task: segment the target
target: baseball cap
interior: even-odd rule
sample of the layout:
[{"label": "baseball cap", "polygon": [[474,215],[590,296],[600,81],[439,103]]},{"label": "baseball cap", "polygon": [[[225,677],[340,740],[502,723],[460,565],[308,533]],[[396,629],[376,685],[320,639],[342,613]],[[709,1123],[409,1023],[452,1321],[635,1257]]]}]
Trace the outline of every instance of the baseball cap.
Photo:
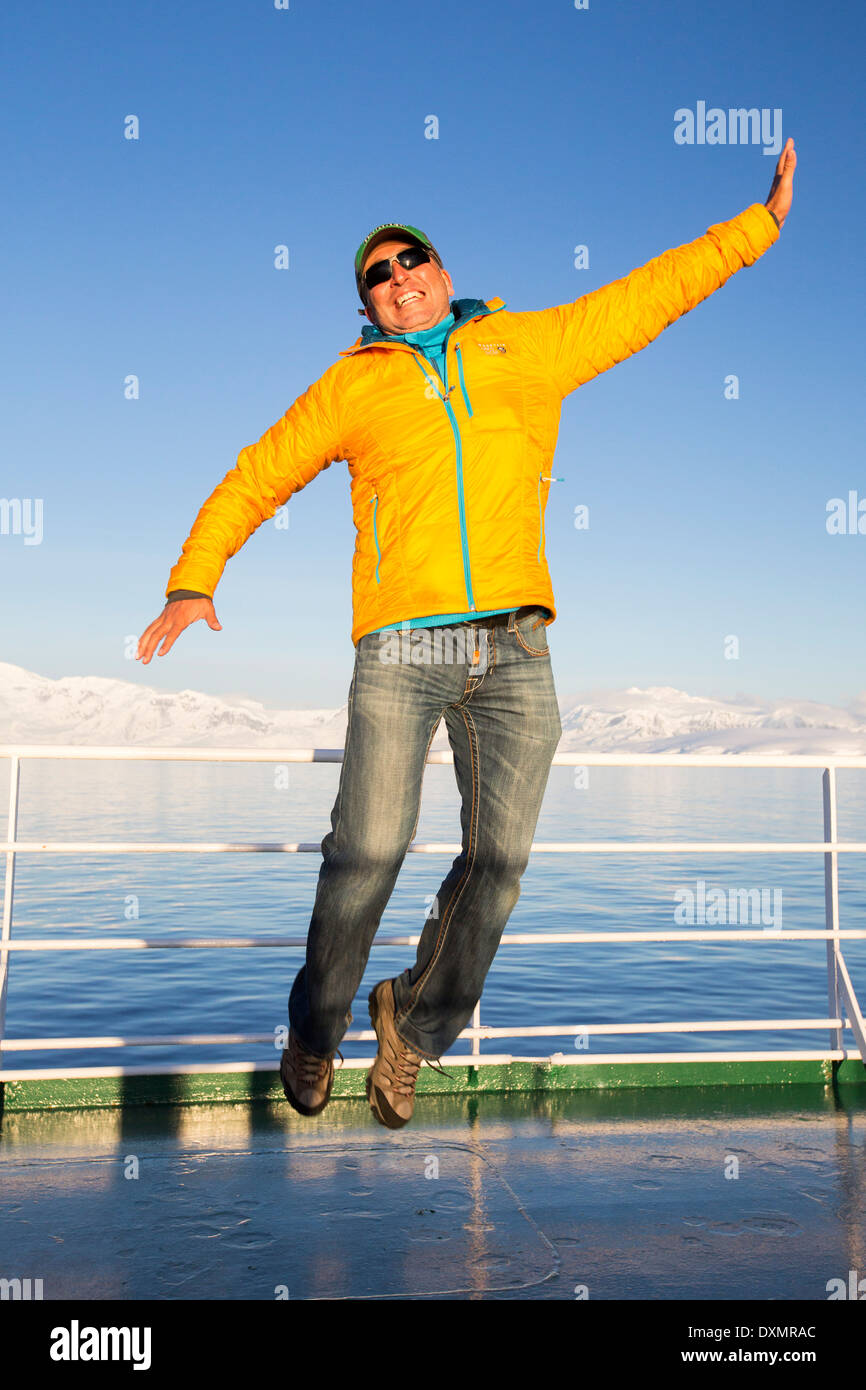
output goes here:
[{"label": "baseball cap", "polygon": [[[441,269],[442,262],[438,252],[424,232],[412,225],[393,223],[389,224],[381,224],[372,230],[362,242],[356,253],[354,261],[356,284],[361,301],[366,303],[361,277],[362,267],[368,253],[376,245],[385,240],[406,239],[420,243],[429,251]],[[393,236],[396,232],[398,237]]]}]

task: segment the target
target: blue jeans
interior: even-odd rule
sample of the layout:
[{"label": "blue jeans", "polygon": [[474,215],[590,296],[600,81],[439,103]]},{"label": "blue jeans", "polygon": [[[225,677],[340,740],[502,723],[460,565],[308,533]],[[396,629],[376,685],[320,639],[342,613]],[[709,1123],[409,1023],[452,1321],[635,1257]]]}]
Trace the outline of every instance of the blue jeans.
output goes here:
[{"label": "blue jeans", "polygon": [[374,937],[418,822],[423,775],[429,747],[441,718],[445,718],[461,799],[462,849],[443,882],[421,933],[415,964],[393,980],[398,1035],[417,1053],[434,1061],[447,1051],[471,1018],[510,914],[518,899],[553,757],[562,731],[551,666],[543,608],[515,609],[501,626],[458,624],[403,633],[369,633],[358,641],[348,701],[348,724],[338,793],[322,848],[323,855],[303,966],[294,981],[289,1001],[289,1020],[304,1047],[322,1058],[333,1054],[352,1019],[351,1006],[360,985]]}]

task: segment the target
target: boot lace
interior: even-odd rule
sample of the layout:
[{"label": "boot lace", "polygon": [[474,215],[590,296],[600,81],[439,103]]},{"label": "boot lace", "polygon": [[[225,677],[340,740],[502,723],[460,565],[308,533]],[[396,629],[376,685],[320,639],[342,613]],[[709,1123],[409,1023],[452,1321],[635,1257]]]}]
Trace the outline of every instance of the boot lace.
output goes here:
[{"label": "boot lace", "polygon": [[[292,1033],[292,1063],[300,1082],[309,1085],[314,1085],[322,1080],[327,1074],[331,1058],[320,1058],[303,1048],[296,1036]],[[338,1048],[336,1053],[340,1058],[341,1064],[345,1061],[342,1054]]]},{"label": "boot lace", "polygon": [[388,1069],[392,1078],[390,1085],[394,1091],[407,1097],[411,1097],[415,1088],[418,1072],[423,1061],[434,1070],[452,1079],[452,1074],[425,1058],[419,1056],[407,1046],[397,1048],[391,1047],[391,1055],[388,1059]]}]

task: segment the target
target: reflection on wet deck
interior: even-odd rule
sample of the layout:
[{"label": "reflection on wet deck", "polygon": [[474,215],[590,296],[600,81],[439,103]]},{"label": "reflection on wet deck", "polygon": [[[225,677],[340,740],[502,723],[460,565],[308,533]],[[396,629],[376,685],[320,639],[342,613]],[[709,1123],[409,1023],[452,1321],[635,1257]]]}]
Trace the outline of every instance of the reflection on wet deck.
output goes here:
[{"label": "reflection on wet deck", "polygon": [[381,1129],[362,1100],[336,1098],[321,1116],[306,1122],[284,1105],[250,1104],[5,1114],[0,1145],[0,1278],[42,1279],[45,1299],[314,1299],[373,1298],[827,1300],[827,1281],[865,1275],[866,1105],[852,1089],[731,1087],[646,1091],[419,1097],[414,1122],[396,1134]]}]

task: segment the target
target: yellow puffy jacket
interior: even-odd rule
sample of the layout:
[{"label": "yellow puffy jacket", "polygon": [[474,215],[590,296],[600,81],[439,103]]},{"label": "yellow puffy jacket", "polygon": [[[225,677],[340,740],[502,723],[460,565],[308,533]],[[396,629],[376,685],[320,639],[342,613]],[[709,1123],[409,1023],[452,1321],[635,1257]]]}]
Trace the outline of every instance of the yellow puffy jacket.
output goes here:
[{"label": "yellow puffy jacket", "polygon": [[667,326],[719,288],[736,271],[755,262],[779,237],[778,224],[763,204],[757,203],[692,242],[667,251],[626,276],[567,304],[538,311],[509,312],[501,299],[453,301],[456,322],[447,339],[444,380],[416,347],[386,338],[371,325],[256,443],[241,450],[237,463],[202,506],[165,591],[184,589],[212,595],[226,564],[259,525],[332,462],[345,459],[349,467],[356,538],[353,566],[353,643],[379,627],[411,617],[539,604],[557,614],[544,548],[544,515],[563,399],[582,384],[648,345]]}]

